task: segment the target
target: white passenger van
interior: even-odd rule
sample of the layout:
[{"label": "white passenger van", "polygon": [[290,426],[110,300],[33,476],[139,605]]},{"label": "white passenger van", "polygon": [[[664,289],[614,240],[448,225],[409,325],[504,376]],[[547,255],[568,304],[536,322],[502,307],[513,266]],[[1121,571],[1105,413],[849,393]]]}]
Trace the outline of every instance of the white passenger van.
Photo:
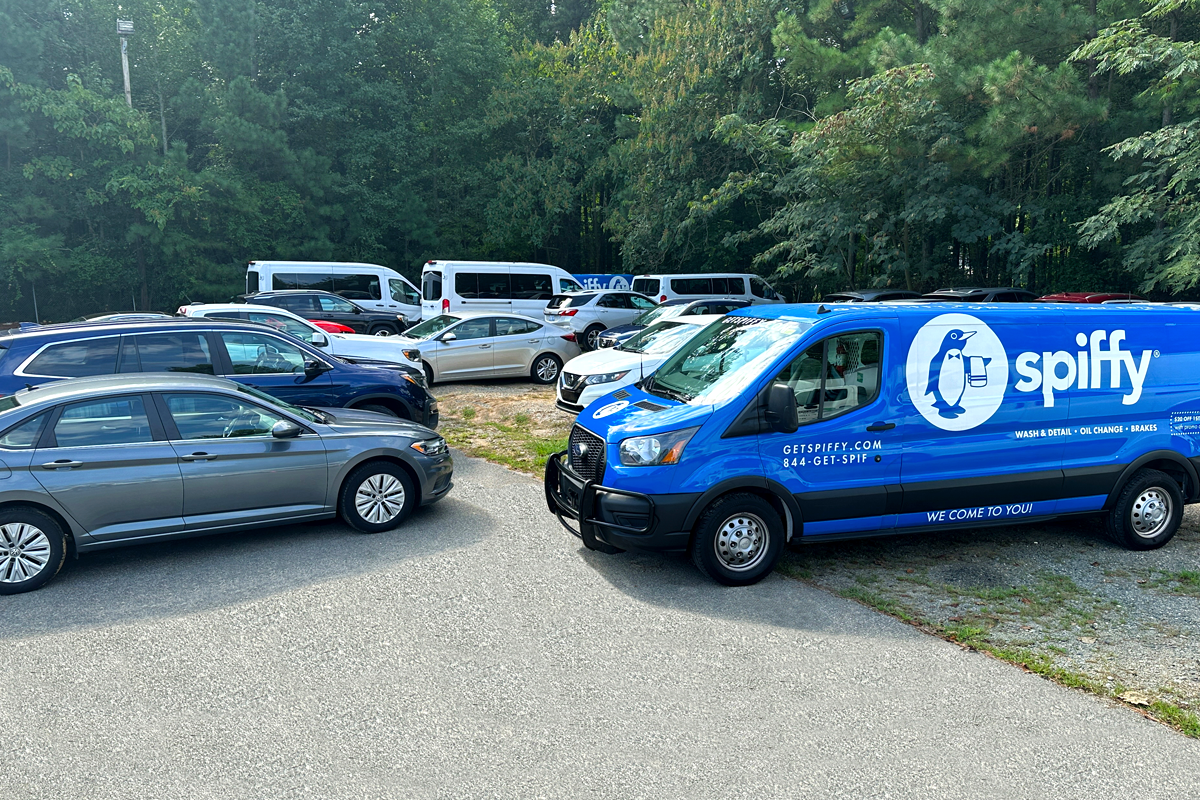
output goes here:
[{"label": "white passenger van", "polygon": [[580,283],[565,270],[551,265],[521,262],[431,261],[425,264],[422,274],[422,311],[425,319],[460,311],[480,311],[522,314],[540,318],[549,299],[554,295],[583,291]]},{"label": "white passenger van", "polygon": [[411,325],[421,319],[420,293],[408,280],[392,269],[375,264],[347,262],[270,261],[252,261],[247,265],[246,294],[266,291],[296,289],[329,291],[352,301],[364,308],[400,315]]},{"label": "white passenger van", "polygon": [[720,297],[747,300],[751,305],[782,303],[787,301],[765,281],[756,275],[731,273],[694,273],[669,275],[637,275],[632,282],[632,290],[660,302],[680,298],[690,299]]}]

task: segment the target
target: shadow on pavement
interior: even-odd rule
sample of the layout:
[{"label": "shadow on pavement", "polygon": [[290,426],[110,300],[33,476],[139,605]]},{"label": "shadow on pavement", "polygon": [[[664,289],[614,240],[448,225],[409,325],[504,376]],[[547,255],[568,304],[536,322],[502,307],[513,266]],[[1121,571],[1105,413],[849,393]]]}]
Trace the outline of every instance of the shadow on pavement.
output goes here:
[{"label": "shadow on pavement", "polygon": [[29,593],[0,597],[0,641],[72,629],[175,616],[226,607],[340,578],[383,572],[407,560],[474,545],[491,526],[489,515],[451,496],[432,506],[418,509],[405,524],[393,531],[372,535],[359,534],[337,520],[282,526],[85,553],[76,560],[68,559],[61,573],[44,588]]}]

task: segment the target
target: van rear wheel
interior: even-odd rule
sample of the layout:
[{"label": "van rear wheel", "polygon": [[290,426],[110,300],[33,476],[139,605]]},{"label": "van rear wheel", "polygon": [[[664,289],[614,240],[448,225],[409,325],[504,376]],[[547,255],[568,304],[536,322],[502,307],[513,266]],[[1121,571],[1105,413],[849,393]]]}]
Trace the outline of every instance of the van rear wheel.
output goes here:
[{"label": "van rear wheel", "polygon": [[729,586],[744,586],[758,582],[772,572],[782,552],[785,535],[782,522],[773,507],[761,497],[747,493],[736,493],[720,498],[701,516],[692,539],[691,554],[693,562],[700,571],[719,583]]},{"label": "van rear wheel", "polygon": [[1108,516],[1107,531],[1113,540],[1130,550],[1149,550],[1163,546],[1174,536],[1182,520],[1184,502],[1181,489],[1176,481],[1164,472],[1152,469],[1142,469],[1135,473],[1122,490]]}]

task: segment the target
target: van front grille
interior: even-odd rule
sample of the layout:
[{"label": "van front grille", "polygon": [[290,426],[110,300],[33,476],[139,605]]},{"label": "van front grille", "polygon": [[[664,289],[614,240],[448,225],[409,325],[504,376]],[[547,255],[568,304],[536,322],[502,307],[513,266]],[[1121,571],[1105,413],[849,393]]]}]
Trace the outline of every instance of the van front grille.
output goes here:
[{"label": "van front grille", "polygon": [[583,479],[596,482],[602,482],[605,470],[605,444],[604,440],[578,425],[574,425],[570,433],[568,449],[569,464],[572,470]]}]

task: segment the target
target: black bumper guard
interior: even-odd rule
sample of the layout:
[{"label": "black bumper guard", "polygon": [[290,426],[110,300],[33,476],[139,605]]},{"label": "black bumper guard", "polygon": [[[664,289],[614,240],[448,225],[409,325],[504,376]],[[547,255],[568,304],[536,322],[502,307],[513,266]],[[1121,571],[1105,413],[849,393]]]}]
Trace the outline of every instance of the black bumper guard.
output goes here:
[{"label": "black bumper guard", "polygon": [[[649,533],[653,527],[655,508],[654,501],[649,495],[602,486],[593,481],[584,479],[563,463],[563,457],[567,455],[567,450],[552,455],[548,460],[544,480],[544,487],[548,508],[568,531],[582,540],[588,549],[609,553],[618,553],[623,551],[596,538],[596,528],[634,535],[643,535]],[[648,524],[643,527],[626,526],[598,519],[594,516],[598,492],[635,498],[646,502],[648,507]],[[571,483],[579,486],[578,499],[578,509],[574,509],[560,491],[564,478]],[[570,526],[564,515],[578,524],[578,531]]]}]

